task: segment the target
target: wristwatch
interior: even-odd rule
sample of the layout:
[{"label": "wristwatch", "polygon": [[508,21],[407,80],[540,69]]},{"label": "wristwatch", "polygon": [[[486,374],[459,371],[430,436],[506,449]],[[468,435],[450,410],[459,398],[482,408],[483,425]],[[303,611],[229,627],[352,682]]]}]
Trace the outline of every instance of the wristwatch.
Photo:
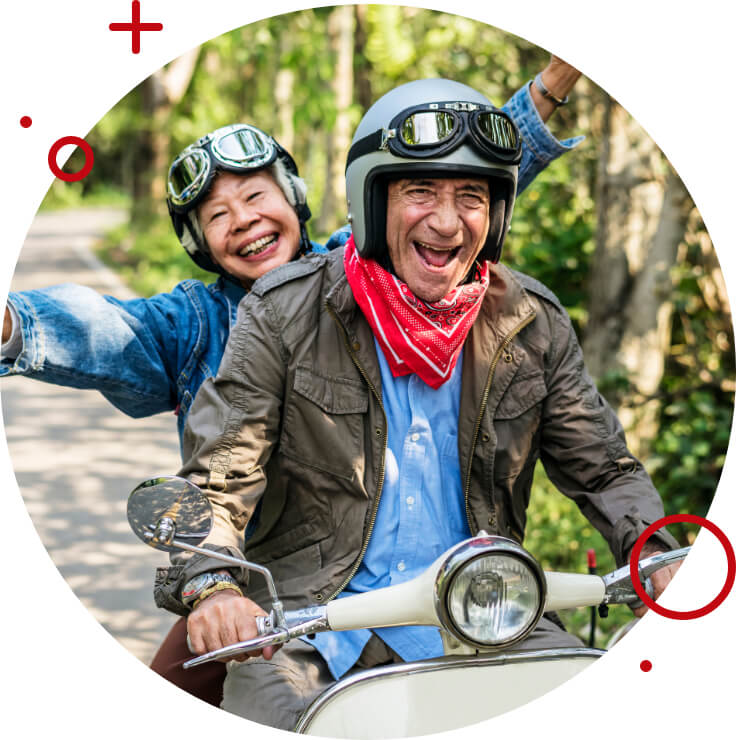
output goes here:
[{"label": "wristwatch", "polygon": [[184,605],[188,606],[196,601],[203,592],[215,586],[219,583],[228,583],[239,588],[237,581],[228,573],[221,573],[205,572],[189,580],[183,587],[181,591],[181,600]]}]

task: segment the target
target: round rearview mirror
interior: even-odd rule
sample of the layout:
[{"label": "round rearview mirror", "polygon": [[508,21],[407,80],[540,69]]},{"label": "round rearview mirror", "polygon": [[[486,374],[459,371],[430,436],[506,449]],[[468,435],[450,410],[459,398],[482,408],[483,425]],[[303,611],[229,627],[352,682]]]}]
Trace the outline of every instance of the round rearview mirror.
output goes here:
[{"label": "round rearview mirror", "polygon": [[197,546],[201,544],[211,532],[213,516],[210,503],[199,488],[185,479],[174,476],[165,476],[145,481],[135,488],[128,498],[127,513],[129,524],[136,535],[146,544],[157,549],[169,552],[176,550],[176,542]]}]

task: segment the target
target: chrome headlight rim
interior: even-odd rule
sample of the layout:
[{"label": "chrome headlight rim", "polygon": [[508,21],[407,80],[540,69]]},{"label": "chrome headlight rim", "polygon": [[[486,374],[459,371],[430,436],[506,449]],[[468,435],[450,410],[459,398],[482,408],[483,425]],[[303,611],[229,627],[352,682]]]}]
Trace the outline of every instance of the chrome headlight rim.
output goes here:
[{"label": "chrome headlight rim", "polygon": [[[496,535],[481,535],[462,542],[449,552],[445,562],[439,567],[434,587],[434,606],[440,622],[443,628],[462,643],[484,651],[502,649],[519,642],[528,636],[536,626],[544,611],[547,591],[544,573],[540,565],[533,556],[513,540]],[[534,616],[526,628],[511,639],[492,643],[475,641],[456,625],[448,606],[448,598],[456,578],[468,565],[480,558],[493,555],[505,555],[516,558],[529,568],[537,583],[539,594],[539,602]]]}]

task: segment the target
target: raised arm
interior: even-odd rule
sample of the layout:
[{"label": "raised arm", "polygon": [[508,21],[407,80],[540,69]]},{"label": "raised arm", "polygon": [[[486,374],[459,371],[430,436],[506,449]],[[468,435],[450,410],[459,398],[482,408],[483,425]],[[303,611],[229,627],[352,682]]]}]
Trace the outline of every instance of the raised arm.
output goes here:
[{"label": "raised arm", "polygon": [[[578,136],[560,141],[556,138],[545,124],[558,105],[549,97],[544,96],[535,82],[531,81],[517,91],[503,108],[513,119],[521,131],[522,139],[522,159],[520,164],[517,194],[519,194],[553,161],[576,146],[584,137]],[[541,77],[548,94],[561,100],[569,94],[580,75],[578,70],[557,57],[552,56],[550,62],[541,72]]]}]

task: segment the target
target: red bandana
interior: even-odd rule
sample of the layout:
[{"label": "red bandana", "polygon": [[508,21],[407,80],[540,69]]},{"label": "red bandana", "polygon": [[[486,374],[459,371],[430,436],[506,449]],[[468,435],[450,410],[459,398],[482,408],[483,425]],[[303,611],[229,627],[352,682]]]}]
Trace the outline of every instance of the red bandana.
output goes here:
[{"label": "red bandana", "polygon": [[346,276],[358,304],[369,323],[395,377],[415,373],[432,388],[439,388],[451,375],[466,337],[480,309],[484,295],[489,285],[489,270],[487,261],[475,266],[474,281],[457,287],[438,302],[427,303],[414,296],[407,285],[378,265],[374,260],[364,259],[357,253],[352,235],[345,246],[344,259]]}]

